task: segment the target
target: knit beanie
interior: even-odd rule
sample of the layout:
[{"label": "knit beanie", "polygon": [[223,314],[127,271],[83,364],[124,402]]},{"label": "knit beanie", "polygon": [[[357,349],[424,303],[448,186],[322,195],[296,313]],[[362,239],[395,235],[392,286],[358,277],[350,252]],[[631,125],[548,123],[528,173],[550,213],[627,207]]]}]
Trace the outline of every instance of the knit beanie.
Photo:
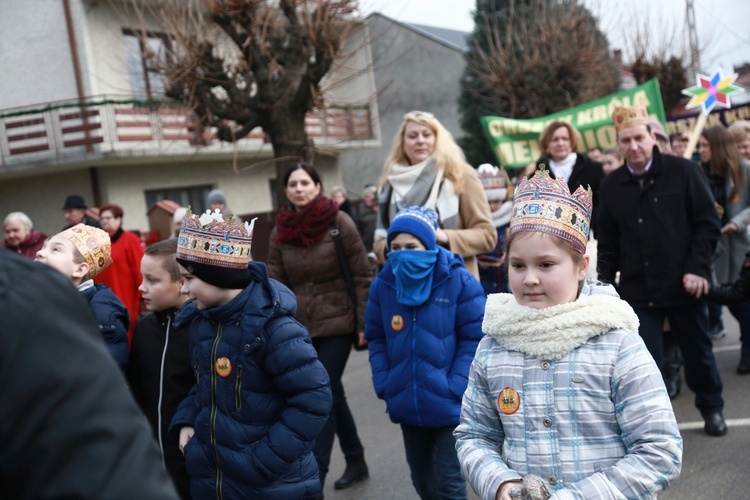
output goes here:
[{"label": "knit beanie", "polygon": [[211,205],[212,203],[217,202],[227,205],[226,194],[222,190],[218,189],[212,189],[207,196],[207,205]]},{"label": "knit beanie", "polygon": [[435,210],[431,208],[414,206],[404,208],[398,212],[391,223],[387,233],[387,240],[388,248],[390,249],[392,239],[399,233],[407,233],[416,237],[420,240],[427,250],[434,250],[437,248],[436,235],[438,224],[438,216]]}]

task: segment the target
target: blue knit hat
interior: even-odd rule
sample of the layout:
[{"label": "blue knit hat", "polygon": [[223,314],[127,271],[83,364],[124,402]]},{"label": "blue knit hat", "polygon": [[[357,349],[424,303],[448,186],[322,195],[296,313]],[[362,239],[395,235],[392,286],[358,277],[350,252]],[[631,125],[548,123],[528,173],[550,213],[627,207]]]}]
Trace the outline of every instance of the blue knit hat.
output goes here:
[{"label": "blue knit hat", "polygon": [[404,208],[399,211],[391,223],[387,235],[388,248],[390,249],[392,239],[399,233],[407,233],[416,237],[420,240],[427,250],[433,250],[437,248],[436,238],[436,234],[438,226],[438,216],[435,210],[431,208],[414,206]]}]

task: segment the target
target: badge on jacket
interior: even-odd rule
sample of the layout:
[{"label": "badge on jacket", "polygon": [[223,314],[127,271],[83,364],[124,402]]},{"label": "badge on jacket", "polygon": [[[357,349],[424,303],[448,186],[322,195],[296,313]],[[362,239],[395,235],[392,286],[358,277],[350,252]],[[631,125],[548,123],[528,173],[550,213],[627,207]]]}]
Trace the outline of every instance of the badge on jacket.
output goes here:
[{"label": "badge on jacket", "polygon": [[224,378],[230,375],[232,368],[231,363],[229,359],[225,357],[221,357],[216,360],[215,364],[215,368],[216,372],[219,376]]},{"label": "badge on jacket", "polygon": [[397,332],[402,330],[404,326],[404,321],[401,315],[395,314],[391,319],[391,328]]},{"label": "badge on jacket", "polygon": [[498,407],[501,412],[506,415],[512,415],[519,409],[521,401],[520,400],[520,396],[512,387],[505,387],[500,393],[498,397]]}]

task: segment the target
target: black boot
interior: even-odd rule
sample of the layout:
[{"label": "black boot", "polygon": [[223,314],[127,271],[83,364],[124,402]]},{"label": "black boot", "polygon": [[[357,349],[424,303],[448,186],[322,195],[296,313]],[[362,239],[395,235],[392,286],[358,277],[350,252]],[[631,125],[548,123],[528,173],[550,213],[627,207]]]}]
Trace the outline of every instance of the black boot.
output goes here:
[{"label": "black boot", "polygon": [[676,398],[679,394],[681,390],[681,376],[680,372],[683,363],[681,353],[678,346],[672,337],[668,339],[665,334],[664,351],[664,356],[663,379],[670,399]]},{"label": "black boot", "polygon": [[337,490],[349,488],[356,483],[365,480],[369,478],[369,471],[363,457],[360,459],[347,464],[344,474],[334,483],[334,488]]}]

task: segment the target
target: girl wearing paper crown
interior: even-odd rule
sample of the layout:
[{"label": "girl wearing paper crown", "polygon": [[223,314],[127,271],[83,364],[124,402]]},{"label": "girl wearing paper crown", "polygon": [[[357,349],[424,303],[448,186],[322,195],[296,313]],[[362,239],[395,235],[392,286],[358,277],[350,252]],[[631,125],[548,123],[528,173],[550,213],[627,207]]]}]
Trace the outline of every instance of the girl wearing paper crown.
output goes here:
[{"label": "girl wearing paper crown", "polygon": [[638,334],[638,320],[632,308],[618,297],[611,285],[584,281],[590,259],[585,253],[592,205],[591,192],[578,189],[572,195],[563,179],[552,179],[544,169],[520,183],[515,194],[506,254],[512,293],[489,295],[482,327],[485,336],[476,351],[463,401],[459,426],[455,429],[456,446],[464,475],[483,499],[545,498],[654,498],[677,478],[681,469],[682,442],[661,374]]},{"label": "girl wearing paper crown", "polygon": [[466,498],[466,486],[461,474],[452,433],[458,421],[462,395],[466,387],[469,366],[481,336],[481,321],[485,297],[479,282],[464,268],[462,257],[439,246],[436,241],[437,213],[430,208],[408,207],[399,211],[389,227],[387,238],[390,253],[383,270],[372,284],[367,305],[365,335],[368,341],[374,388],[378,398],[385,399],[390,420],[401,425],[407,459],[414,487],[421,498]]},{"label": "girl wearing paper crown", "polygon": [[318,470],[312,451],[314,441],[328,418],[332,400],[328,377],[313,348],[306,329],[294,319],[296,300],[290,289],[268,277],[265,264],[250,261],[253,225],[246,222],[241,226],[230,216],[226,219],[217,211],[197,217],[188,212],[181,225],[176,258],[185,281],[182,290],[191,299],[176,315],[174,327],[190,324],[190,341],[196,384],[174,414],[169,431],[178,438],[190,479],[190,494],[194,499],[311,498],[321,491]]},{"label": "girl wearing paper crown", "polygon": [[493,222],[497,232],[497,243],[493,251],[477,257],[479,267],[480,281],[486,294],[502,292],[508,292],[507,270],[503,264],[505,248],[505,243],[510,222],[513,192],[514,188],[505,170],[488,164],[483,164],[477,168],[488,202]]}]

